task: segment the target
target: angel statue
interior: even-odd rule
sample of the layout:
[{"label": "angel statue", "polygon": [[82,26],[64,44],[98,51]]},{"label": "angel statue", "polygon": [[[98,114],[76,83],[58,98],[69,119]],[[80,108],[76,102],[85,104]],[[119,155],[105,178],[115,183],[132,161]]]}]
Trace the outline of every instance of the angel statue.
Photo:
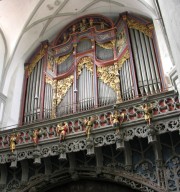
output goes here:
[{"label": "angel statue", "polygon": [[42,131],[38,129],[34,129],[36,130],[33,130],[32,135],[32,139],[35,145],[37,145],[39,141],[40,136],[41,138],[42,132],[41,134]]},{"label": "angel statue", "polygon": [[9,143],[10,141],[9,145],[10,143],[10,149],[12,152],[13,153],[16,147],[16,145],[19,139],[20,135],[21,134],[12,133],[10,136]]},{"label": "angel statue", "polygon": [[84,124],[86,127],[85,134],[86,132],[87,138],[88,139],[89,139],[93,125],[96,119],[96,118],[92,116],[84,119]]},{"label": "angel statue", "polygon": [[146,103],[144,104],[137,109],[141,111],[144,113],[144,118],[147,123],[147,125],[151,125],[153,114],[153,110],[157,105],[157,103]]},{"label": "angel statue", "polygon": [[66,133],[67,135],[68,130],[69,126],[68,128],[68,123],[66,122],[62,123],[59,123],[56,128],[56,132],[59,136],[60,142],[64,141],[65,139]]},{"label": "angel statue", "polygon": [[120,132],[119,131],[120,126],[122,123],[124,119],[125,115],[124,113],[120,114],[121,113],[117,110],[114,110],[113,114],[110,116],[110,121],[112,124],[114,129],[115,128],[116,129],[116,133]]}]

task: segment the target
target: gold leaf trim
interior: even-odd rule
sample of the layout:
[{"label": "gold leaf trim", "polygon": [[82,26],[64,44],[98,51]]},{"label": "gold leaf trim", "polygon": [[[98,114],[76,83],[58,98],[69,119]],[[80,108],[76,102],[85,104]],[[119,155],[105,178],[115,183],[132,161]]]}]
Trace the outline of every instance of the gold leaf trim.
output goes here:
[{"label": "gold leaf trim", "polygon": [[112,66],[104,67],[97,67],[97,71],[99,79],[103,82],[109,86],[116,92],[117,98],[117,103],[121,103],[122,101],[121,94],[119,86],[120,86],[120,80],[118,76],[118,71],[122,66],[125,61],[130,58],[129,51],[127,50],[124,54],[119,61]]},{"label": "gold leaf trim", "polygon": [[152,38],[152,34],[154,27],[151,27],[154,25],[149,25],[149,27],[146,25],[144,25],[140,23],[133,19],[128,19],[127,22],[128,27],[131,28],[138,30],[146,35],[151,38]]},{"label": "gold leaf trim", "polygon": [[61,102],[63,98],[71,86],[73,82],[74,78],[74,75],[72,75],[64,79],[58,81],[57,84],[57,105]]},{"label": "gold leaf trim", "polygon": [[52,83],[53,94],[52,109],[51,118],[56,118],[56,113],[57,99],[57,80],[53,80]]},{"label": "gold leaf trim", "polygon": [[46,51],[48,47],[47,45],[44,45],[34,58],[33,58],[31,63],[27,66],[26,65],[25,70],[27,70],[28,77],[29,77],[33,70],[36,65],[41,58],[42,60],[42,58],[46,53]]},{"label": "gold leaf trim", "polygon": [[45,82],[48,84],[52,85],[53,83],[53,79],[49,78],[51,77],[46,76]]},{"label": "gold leaf trim", "polygon": [[117,63],[118,67],[118,71],[120,69],[125,61],[130,58],[130,55],[128,50],[126,50],[126,52],[124,54]]},{"label": "gold leaf trim", "polygon": [[81,74],[83,66],[85,63],[85,67],[93,74],[93,63],[90,57],[83,57],[83,59],[82,57],[78,63],[78,78],[80,74]]},{"label": "gold leaf trim", "polygon": [[113,49],[113,45],[114,46],[112,42],[106,42],[108,43],[99,44],[101,43],[96,43],[97,45],[105,49]]},{"label": "gold leaf trim", "polygon": [[97,72],[100,80],[109,86],[116,92],[117,98],[117,102],[119,103],[123,102],[122,101],[120,90],[119,88],[120,80],[117,74],[118,72],[117,68],[114,66],[110,66],[106,67],[97,67]]},{"label": "gold leaf trim", "polygon": [[55,60],[58,65],[62,64],[71,54],[70,52],[68,55],[67,53],[67,55],[56,58]]}]

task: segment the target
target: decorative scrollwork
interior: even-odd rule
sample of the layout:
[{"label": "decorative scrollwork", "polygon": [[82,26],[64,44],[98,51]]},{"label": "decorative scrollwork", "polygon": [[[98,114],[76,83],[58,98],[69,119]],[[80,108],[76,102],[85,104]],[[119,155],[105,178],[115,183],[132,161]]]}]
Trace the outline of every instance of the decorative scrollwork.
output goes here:
[{"label": "decorative scrollwork", "polygon": [[125,52],[118,61],[117,64],[117,69],[119,70],[122,66],[125,61],[130,58],[129,50],[127,49]]},{"label": "decorative scrollwork", "polygon": [[119,87],[120,80],[118,76],[117,77],[118,72],[116,66],[110,66],[106,67],[98,67],[97,70],[98,76],[100,80],[109,86],[116,92],[117,96],[117,101],[118,103],[122,102],[122,100]]},{"label": "decorative scrollwork", "polygon": [[139,175],[147,179],[149,179],[154,182],[156,183],[157,182],[157,178],[156,178],[154,166],[151,162],[147,161],[143,161],[145,162],[142,162],[137,165],[136,166],[135,170],[138,174]]},{"label": "decorative scrollwork", "polygon": [[46,43],[40,50],[37,54],[32,60],[30,64],[24,68],[27,70],[28,74],[28,76],[31,74],[34,68],[40,59],[42,59],[42,58],[46,53],[48,46]]},{"label": "decorative scrollwork", "polygon": [[67,144],[67,150],[66,148],[67,152],[76,152],[82,150],[84,150],[86,147],[86,143],[85,139],[82,140],[78,140],[80,141],[76,140]]},{"label": "decorative scrollwork", "polygon": [[152,34],[154,27],[153,29],[153,25],[148,25],[150,26],[144,25],[142,24],[133,19],[129,19],[128,17],[127,22],[127,24],[129,28],[137,29],[138,30],[142,32],[149,37],[152,38]]},{"label": "decorative scrollwork", "polygon": [[16,179],[12,179],[8,184],[6,189],[8,190],[6,191],[10,191],[14,189],[18,189],[20,186],[20,181]]},{"label": "decorative scrollwork", "polygon": [[53,83],[53,79],[48,76],[46,76],[46,80],[45,78],[46,83],[52,85]]},{"label": "decorative scrollwork", "polygon": [[57,84],[57,105],[60,103],[70,87],[71,87],[72,84],[74,79],[74,75],[72,75],[64,79],[58,81]]},{"label": "decorative scrollwork", "polygon": [[112,42],[109,42],[105,43],[101,44],[103,43],[97,43],[97,45],[105,49],[113,49],[113,43]]},{"label": "decorative scrollwork", "polygon": [[70,52],[69,54],[56,58],[55,61],[58,65],[62,64],[71,54]]},{"label": "decorative scrollwork", "polygon": [[82,57],[78,63],[78,78],[81,73],[82,71],[82,69],[85,63],[85,67],[93,74],[93,63],[91,58],[89,57],[83,57],[83,59]]},{"label": "decorative scrollwork", "polygon": [[180,182],[179,184],[180,176],[180,165],[179,167],[180,163],[180,158],[179,156],[175,156],[173,157],[169,160],[166,163],[166,175],[168,182],[168,187],[170,191],[178,191],[180,188]]}]

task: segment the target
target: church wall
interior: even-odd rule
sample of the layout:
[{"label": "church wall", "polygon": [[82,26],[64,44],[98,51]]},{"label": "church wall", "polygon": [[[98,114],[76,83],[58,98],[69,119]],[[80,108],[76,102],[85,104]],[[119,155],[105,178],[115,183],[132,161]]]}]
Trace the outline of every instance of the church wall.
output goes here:
[{"label": "church wall", "polygon": [[[168,1],[165,4],[163,0],[158,0],[159,5],[162,16],[162,17],[169,42],[172,53],[173,59],[177,69],[179,76],[180,74],[180,64],[179,66],[180,56],[179,52],[180,48],[180,36],[179,38],[180,30],[180,22],[179,18],[180,14],[179,11],[180,7],[180,3],[178,0]],[[180,91],[180,88],[178,88],[179,89]],[[159,19],[161,19],[160,17]]]}]

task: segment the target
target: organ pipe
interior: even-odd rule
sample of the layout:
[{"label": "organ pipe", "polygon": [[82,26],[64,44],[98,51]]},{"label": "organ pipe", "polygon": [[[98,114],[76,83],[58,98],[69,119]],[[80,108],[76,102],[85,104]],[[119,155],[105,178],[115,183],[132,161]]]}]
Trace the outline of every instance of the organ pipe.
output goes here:
[{"label": "organ pipe", "polygon": [[157,63],[154,50],[153,46],[152,41],[153,40],[149,39],[151,51],[153,59],[153,63],[154,65],[153,66],[155,70],[156,78],[157,79],[158,91],[162,90],[161,89],[160,80],[157,66]]},{"label": "organ pipe", "polygon": [[73,84],[69,89],[59,105],[58,104],[57,111],[57,116],[60,117],[61,115],[68,114],[72,113],[73,109],[73,96],[72,98],[73,92]]},{"label": "organ pipe", "polygon": [[130,82],[130,97],[131,99],[135,97],[134,96],[133,84],[131,72],[130,65],[130,61],[129,60],[127,61],[128,67],[128,72],[129,76],[130,80],[129,78]]},{"label": "organ pipe", "polygon": [[152,74],[149,60],[148,55],[148,48],[147,50],[145,35],[142,33],[140,33],[141,40],[142,44],[142,48],[144,57],[145,69],[146,67],[147,74],[148,86],[150,94],[154,93],[153,92],[152,81]]},{"label": "organ pipe", "polygon": [[119,72],[120,83],[122,98],[124,100],[128,100],[133,98],[134,96],[133,85],[131,73],[130,68],[130,63],[129,59],[125,61]]},{"label": "organ pipe", "polygon": [[148,57],[148,61],[150,62],[148,62],[151,73],[152,79],[151,83],[152,81],[152,85],[153,93],[154,91],[157,92],[157,88],[156,84],[157,82],[156,77],[155,70],[153,66],[153,60],[151,51],[150,44],[149,40],[147,36],[145,36],[145,42],[147,50]]},{"label": "organ pipe", "polygon": [[[132,24],[127,16],[127,20],[123,20],[124,24],[127,23],[127,25],[116,24],[117,32],[112,29],[106,30],[101,33],[97,33],[93,30],[84,32],[76,30],[76,33],[70,34],[69,39],[66,43],[47,48],[51,53],[52,58],[56,58],[56,68],[50,73],[48,69],[47,71],[52,77],[54,81],[62,80],[73,73],[72,65],[77,70],[76,58],[78,60],[82,57],[89,57],[92,65],[89,68],[89,63],[85,60],[81,62],[80,69],[82,69],[81,73],[78,72],[79,77],[76,76],[76,70],[74,73],[74,82],[71,86],[68,91],[64,87],[63,99],[58,101],[55,94],[52,93],[52,86],[51,81],[46,83],[44,88],[44,71],[47,60],[42,58],[48,56],[46,52],[43,50],[36,56],[31,59],[32,63],[28,66],[30,74],[27,79],[26,86],[26,90],[24,102],[24,115],[23,113],[25,123],[29,123],[37,120],[40,116],[40,110],[44,108],[43,114],[44,118],[51,118],[52,109],[54,115],[56,110],[58,116],[71,113],[90,109],[97,105],[103,106],[114,103],[117,99],[117,95],[121,92],[123,101],[135,98],[135,89],[137,95],[137,88],[140,96],[156,93],[161,91],[161,81],[153,41],[149,36],[151,33],[151,29],[140,25],[135,25],[135,19]],[[112,67],[114,62],[120,58],[125,63],[120,62],[119,77],[120,81],[119,86],[120,92],[118,89],[118,79],[114,78],[115,73],[105,74],[103,71]],[[114,48],[113,40],[119,31],[120,28],[125,35],[125,39],[119,46],[122,55],[118,55],[116,59],[116,51]],[[123,54],[126,50],[126,48],[129,48],[130,59],[123,56]],[[53,89],[57,91],[57,84],[53,85]],[[98,72],[100,65],[103,70]],[[136,77],[138,81],[134,83],[133,79],[136,81]],[[57,101],[60,102],[56,108]],[[41,95],[44,99],[40,99]],[[73,45],[74,49],[72,54]],[[130,29],[124,27],[126,26]]]},{"label": "organ pipe", "polygon": [[89,109],[93,107],[94,107],[94,99],[93,82],[93,77],[90,71],[89,72],[85,66],[84,66],[82,70],[82,72],[79,78],[78,84],[79,86],[78,90],[79,94],[79,98],[78,100],[80,104],[79,109],[80,111]]},{"label": "organ pipe", "polygon": [[111,88],[100,80],[98,78],[98,85],[99,101],[99,105],[102,106],[103,106],[114,103],[116,100],[116,93],[111,89],[113,88]]},{"label": "organ pipe", "polygon": [[137,74],[138,84],[141,94],[143,95],[143,91],[142,84],[143,86],[142,81],[142,76],[139,64],[139,58],[136,44],[135,40],[134,33],[133,29],[130,29],[130,34],[132,45],[133,54],[135,62],[136,74]]},{"label": "organ pipe", "polygon": [[138,80],[138,86],[142,96],[144,93],[144,89],[146,95],[150,93],[151,94],[160,90],[161,88],[159,75],[158,70],[157,63],[153,46],[152,41],[152,39],[148,37],[141,32],[138,32],[140,31],[134,29],[130,29],[130,34],[132,46],[133,54],[135,62],[136,72]]},{"label": "organ pipe", "polygon": [[136,29],[135,31],[135,36],[138,52],[139,58],[139,62],[142,78],[143,87],[144,89],[146,94],[148,93],[147,88],[147,76],[146,71],[144,66],[143,55],[141,45],[142,47],[139,35],[139,33]]},{"label": "organ pipe", "polygon": [[25,123],[28,122],[28,104],[30,103],[28,103],[30,95],[29,93],[30,87],[30,81],[31,75],[28,79],[27,86],[26,95],[25,106],[24,117],[24,121]]},{"label": "organ pipe", "polygon": [[25,112],[24,121],[25,123],[29,123],[34,121],[38,119],[39,115],[38,116],[40,105],[40,96],[42,84],[42,64],[41,59],[36,65],[31,73],[28,78],[27,89],[27,94],[25,102]]}]

